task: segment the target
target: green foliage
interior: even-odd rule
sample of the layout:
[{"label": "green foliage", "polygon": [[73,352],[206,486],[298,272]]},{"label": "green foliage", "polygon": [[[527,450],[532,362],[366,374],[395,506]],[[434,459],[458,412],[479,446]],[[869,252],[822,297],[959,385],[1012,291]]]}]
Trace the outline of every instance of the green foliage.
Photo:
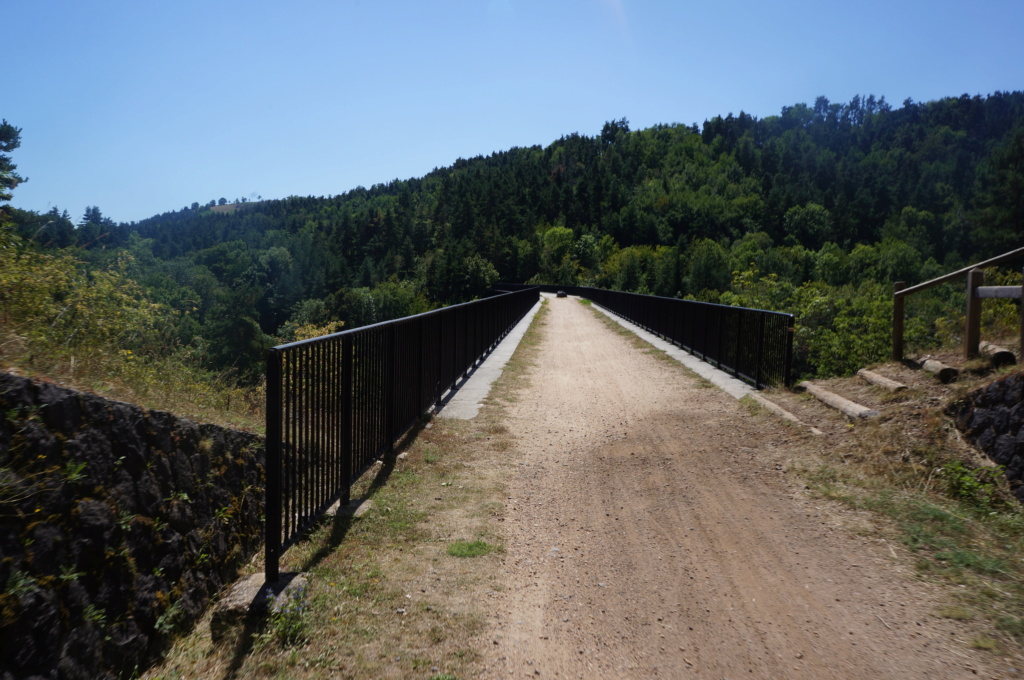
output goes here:
[{"label": "green foliage", "polygon": [[37,585],[36,581],[28,575],[16,568],[12,568],[5,584],[3,592],[17,598],[22,596],[32,591]]},{"label": "green foliage", "polygon": [[947,494],[968,505],[985,508],[989,506],[997,496],[996,491],[996,482],[1000,471],[992,469],[969,469],[961,460],[955,460],[941,467],[942,478],[945,483]]},{"label": "green foliage", "polygon": [[308,586],[303,585],[288,589],[276,596],[271,595],[269,604],[270,610],[269,627],[281,645],[286,646],[298,645],[307,639],[310,616],[310,607]]},{"label": "green foliage", "polygon": [[[25,180],[15,173],[16,166],[11,161],[7,154],[20,146],[20,137],[21,129],[17,128],[3,120],[0,124],[0,159],[0,201],[9,201],[12,197],[12,190]],[[2,220],[2,213],[0,213],[0,220]]]},{"label": "green foliage", "polygon": [[64,468],[64,478],[66,483],[75,484],[85,478],[84,471],[87,464],[83,461],[72,461],[67,462]]},{"label": "green foliage", "polygon": [[[93,205],[76,225],[55,209],[45,215],[9,209],[12,227],[0,231],[0,318],[9,332],[3,343],[51,345],[80,353],[82,344],[132,350],[137,365],[178,350],[195,366],[257,384],[265,351],[275,343],[389,319],[484,296],[496,281],[597,285],[638,292],[744,304],[796,313],[800,327],[796,362],[801,374],[831,375],[886,354],[884,322],[893,281],[912,284],[1018,245],[1023,228],[1024,92],[996,93],[987,97],[959,97],[893,107],[872,95],[842,103],[796,104],[761,120],[748,115],[714,117],[702,126],[664,125],[633,131],[625,120],[607,122],[598,136],[569,135],[549,144],[461,160],[418,178],[355,189],[331,198],[302,197],[228,205],[226,199],[202,202],[131,225],[115,225]],[[909,342],[924,345],[951,338],[958,301],[955,293],[940,291],[914,299]],[[15,148],[20,130],[0,127],[0,152]],[[1010,309],[1003,305],[997,315],[1008,320]]]},{"label": "green foliage", "polygon": [[687,287],[691,292],[696,293],[707,290],[716,291],[724,291],[729,285],[731,277],[729,256],[725,248],[711,239],[703,238],[693,242],[687,251],[685,258],[687,263]]}]

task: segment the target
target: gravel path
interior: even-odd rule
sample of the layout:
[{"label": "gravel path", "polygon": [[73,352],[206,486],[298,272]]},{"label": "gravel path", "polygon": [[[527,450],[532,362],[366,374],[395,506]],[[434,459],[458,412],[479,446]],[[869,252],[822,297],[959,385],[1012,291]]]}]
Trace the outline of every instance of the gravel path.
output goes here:
[{"label": "gravel path", "polygon": [[504,583],[489,596],[487,630],[480,640],[480,677],[639,678],[926,678],[1007,677],[1000,658],[970,648],[963,625],[935,616],[941,592],[913,579],[905,560],[881,539],[860,537],[842,528],[851,512],[807,495],[796,476],[786,471],[792,441],[806,435],[764,416],[754,416],[718,389],[705,387],[688,373],[640,350],[612,331],[575,299],[552,299],[528,395],[510,406],[509,427],[517,436],[511,459],[520,462],[506,501]]}]

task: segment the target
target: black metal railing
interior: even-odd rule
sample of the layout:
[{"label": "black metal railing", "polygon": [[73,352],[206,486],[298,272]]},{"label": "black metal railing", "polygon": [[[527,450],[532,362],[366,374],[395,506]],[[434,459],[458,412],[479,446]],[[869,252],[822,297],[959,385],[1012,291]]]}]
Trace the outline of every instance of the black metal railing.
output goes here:
[{"label": "black metal railing", "polygon": [[[583,297],[684,349],[758,389],[776,385],[791,386],[791,376],[794,318],[791,314],[585,287],[541,285],[541,292],[552,293],[562,289],[568,294]],[[514,290],[530,288],[522,284],[498,284],[497,289]]]},{"label": "black metal railing", "polygon": [[272,348],[267,355],[266,473],[266,580],[278,580],[280,555],[336,502],[348,504],[350,484],[375,461],[393,449],[394,444],[523,318],[538,300],[539,289],[532,287],[414,316]]}]

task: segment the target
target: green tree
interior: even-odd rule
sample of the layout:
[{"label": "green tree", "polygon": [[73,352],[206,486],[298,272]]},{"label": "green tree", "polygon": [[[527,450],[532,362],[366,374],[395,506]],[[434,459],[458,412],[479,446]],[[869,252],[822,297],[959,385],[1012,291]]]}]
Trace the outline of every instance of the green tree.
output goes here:
[{"label": "green tree", "polygon": [[984,244],[989,255],[1001,250],[1007,250],[1019,244],[1024,234],[1024,124],[1019,124],[1003,145],[993,154],[985,180],[986,185],[981,197],[982,208],[982,220],[976,231],[975,237]]},{"label": "green tree", "polygon": [[26,180],[15,173],[16,165],[12,162],[8,154],[20,146],[20,137],[21,129],[13,126],[4,119],[0,125],[0,201],[11,201],[13,189]]},{"label": "green tree", "polygon": [[687,289],[692,294],[696,294],[706,290],[715,291],[724,291],[729,287],[732,277],[729,254],[722,245],[710,239],[704,238],[695,240],[691,245],[686,254],[687,269]]},{"label": "green tree", "polygon": [[815,203],[809,203],[804,206],[794,206],[787,211],[783,220],[783,225],[787,235],[794,237],[798,243],[814,250],[818,249],[832,236],[832,215],[825,207]]},{"label": "green tree", "polygon": [[544,232],[542,240],[543,246],[541,257],[541,264],[542,272],[551,279],[557,278],[557,273],[565,258],[569,255],[575,240],[573,231],[565,227],[550,227]]}]

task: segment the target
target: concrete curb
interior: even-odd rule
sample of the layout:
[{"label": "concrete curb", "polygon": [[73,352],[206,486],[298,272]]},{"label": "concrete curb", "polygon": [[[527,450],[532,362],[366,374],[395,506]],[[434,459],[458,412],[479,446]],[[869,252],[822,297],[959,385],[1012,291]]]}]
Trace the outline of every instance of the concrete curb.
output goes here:
[{"label": "concrete curb", "polygon": [[798,425],[808,428],[812,434],[823,435],[822,431],[799,420],[796,416],[769,400],[749,385],[699,359],[673,344],[612,313],[599,305],[592,303],[592,307],[620,325],[684,365],[698,375],[712,383],[737,400],[750,396],[761,406],[772,413]]},{"label": "concrete curb", "polygon": [[505,366],[514,353],[541,306],[542,301],[538,301],[514,328],[470,375],[462,384],[457,386],[442,403],[437,413],[437,417],[468,420],[477,416],[483,400],[487,397],[494,382],[502,373]]}]

